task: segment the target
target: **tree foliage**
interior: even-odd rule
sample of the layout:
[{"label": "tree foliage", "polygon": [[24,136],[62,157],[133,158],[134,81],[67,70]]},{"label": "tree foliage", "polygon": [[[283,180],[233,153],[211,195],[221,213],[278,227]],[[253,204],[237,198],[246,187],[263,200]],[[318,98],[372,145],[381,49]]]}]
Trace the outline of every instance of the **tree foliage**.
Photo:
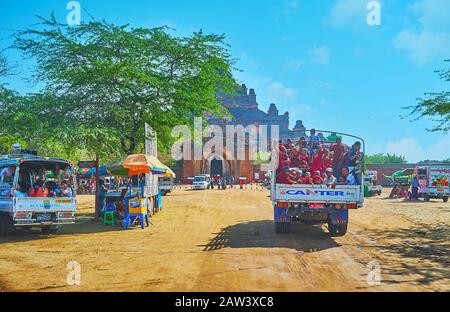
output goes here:
[{"label": "tree foliage", "polygon": [[399,156],[395,154],[389,154],[378,153],[380,154],[370,155],[366,155],[365,160],[365,164],[384,164],[401,163],[405,163],[407,162],[404,156]]},{"label": "tree foliage", "polygon": [[[409,116],[415,116],[415,120],[422,118],[427,117],[435,122],[435,126],[430,131],[442,131],[446,133],[450,130],[450,91],[444,91],[437,93],[426,93],[424,98],[418,98],[418,102],[415,106],[404,107],[412,112],[410,112]],[[442,80],[450,84],[450,66],[449,68],[438,71],[437,72]],[[450,60],[445,61],[450,63]]]},{"label": "tree foliage", "polygon": [[170,135],[172,127],[179,124],[191,124],[192,118],[206,113],[227,114],[215,97],[218,90],[229,92],[236,86],[231,73],[234,63],[222,36],[205,34],[201,31],[186,37],[174,37],[167,28],[131,28],[127,25],[118,26],[102,21],[93,21],[74,27],[59,23],[53,16],[49,19],[40,18],[40,23],[16,34],[14,47],[22,51],[24,55],[36,59],[37,69],[33,76],[34,80],[44,84],[43,93],[29,98],[21,104],[27,113],[21,114],[16,110],[8,111],[34,130],[35,126],[66,147],[76,148],[94,153],[102,152],[107,158],[116,158],[120,155],[143,151],[145,121],[156,130],[162,150],[166,150],[170,145],[172,139]]}]

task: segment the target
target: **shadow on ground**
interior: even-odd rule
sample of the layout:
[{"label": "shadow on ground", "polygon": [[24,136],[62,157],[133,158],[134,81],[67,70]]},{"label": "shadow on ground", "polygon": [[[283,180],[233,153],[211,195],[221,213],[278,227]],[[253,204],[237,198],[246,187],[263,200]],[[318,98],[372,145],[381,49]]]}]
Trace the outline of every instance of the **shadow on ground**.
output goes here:
[{"label": "shadow on ground", "polygon": [[[450,283],[450,228],[447,224],[434,228],[424,225],[413,228],[390,230],[381,229],[354,233],[363,236],[376,243],[358,246],[378,249],[380,253],[380,263],[383,274],[400,277],[412,274],[418,276],[408,282],[424,285],[427,285],[433,282],[445,282]],[[398,283],[398,281],[383,280],[383,282],[390,283]],[[389,256],[393,256],[393,260],[389,260]]]},{"label": "shadow on ground", "polygon": [[17,229],[12,233],[6,236],[0,236],[0,244],[9,243],[13,243],[44,239],[61,235],[82,234],[88,234],[109,232],[124,231],[124,230],[121,226],[121,220],[116,220],[116,226],[104,225],[102,220],[94,221],[94,213],[82,213],[77,215],[76,224],[62,226],[57,234],[45,235],[42,234],[40,228],[33,228],[30,230],[20,229],[22,228]]},{"label": "shadow on ground", "polygon": [[311,226],[300,224],[292,224],[292,231],[288,234],[279,234],[275,233],[274,225],[274,221],[252,221],[238,224],[224,228],[220,233],[214,233],[216,236],[206,245],[200,245],[204,251],[210,251],[219,250],[223,248],[286,248],[293,249],[304,252],[315,252],[341,246],[327,233],[323,231],[321,226]]}]

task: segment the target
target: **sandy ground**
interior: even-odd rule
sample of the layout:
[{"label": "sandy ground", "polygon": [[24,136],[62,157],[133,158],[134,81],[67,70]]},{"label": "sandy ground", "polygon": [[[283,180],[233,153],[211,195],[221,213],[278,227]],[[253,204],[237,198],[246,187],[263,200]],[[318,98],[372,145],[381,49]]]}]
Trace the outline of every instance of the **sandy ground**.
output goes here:
[{"label": "sandy ground", "polygon": [[[153,225],[145,229],[124,230],[92,221],[93,197],[79,196],[80,214],[76,225],[64,227],[58,235],[43,236],[36,232],[19,231],[8,237],[0,237],[0,290],[5,291],[450,291],[449,244],[450,204],[439,201],[410,203],[397,199],[387,199],[388,189],[381,196],[368,199],[364,208],[357,211],[351,211],[349,231],[345,237],[329,237],[325,226],[296,225],[291,234],[274,234],[273,213],[267,190],[194,191],[179,189],[164,199],[164,209],[151,219]],[[66,282],[69,261],[77,261],[81,266],[81,286],[68,286]],[[377,272],[379,268],[381,282],[377,286]]]}]

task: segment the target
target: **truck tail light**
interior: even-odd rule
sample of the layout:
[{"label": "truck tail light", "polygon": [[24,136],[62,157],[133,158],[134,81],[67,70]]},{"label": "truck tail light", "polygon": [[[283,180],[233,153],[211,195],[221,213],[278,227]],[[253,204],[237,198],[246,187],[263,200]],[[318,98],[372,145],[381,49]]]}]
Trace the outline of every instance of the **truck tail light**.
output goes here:
[{"label": "truck tail light", "polygon": [[277,202],[277,208],[287,208],[289,207],[289,203],[287,202]]},{"label": "truck tail light", "polygon": [[354,204],[347,204],[347,209],[357,209],[358,207],[356,203],[352,203]]},{"label": "truck tail light", "polygon": [[23,219],[28,220],[32,218],[32,213],[25,212],[27,213],[18,213],[15,215],[15,219]]},{"label": "truck tail light", "polygon": [[73,216],[74,215],[70,212],[62,212],[58,213],[58,218],[63,219],[72,218]]}]

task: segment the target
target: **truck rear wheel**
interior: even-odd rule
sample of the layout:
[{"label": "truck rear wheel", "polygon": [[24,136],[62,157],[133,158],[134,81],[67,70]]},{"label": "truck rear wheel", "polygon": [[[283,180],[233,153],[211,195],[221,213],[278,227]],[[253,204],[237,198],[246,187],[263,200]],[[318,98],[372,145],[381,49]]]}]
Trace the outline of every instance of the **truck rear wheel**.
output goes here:
[{"label": "truck rear wheel", "polygon": [[11,233],[15,230],[14,223],[9,216],[5,215],[0,215],[0,236],[12,234]]},{"label": "truck rear wheel", "polygon": [[423,198],[425,202],[429,202],[430,200],[430,199],[429,195],[424,194],[426,195],[423,196]]},{"label": "truck rear wheel", "polygon": [[339,237],[340,236],[344,236],[347,232],[348,227],[348,223],[344,223],[346,224],[339,224],[337,227]]},{"label": "truck rear wheel", "polygon": [[281,234],[290,233],[291,229],[291,223],[289,222],[275,222],[275,232]]},{"label": "truck rear wheel", "polygon": [[448,202],[449,197],[447,196],[445,197],[443,197],[443,202],[446,202],[444,203]]}]

